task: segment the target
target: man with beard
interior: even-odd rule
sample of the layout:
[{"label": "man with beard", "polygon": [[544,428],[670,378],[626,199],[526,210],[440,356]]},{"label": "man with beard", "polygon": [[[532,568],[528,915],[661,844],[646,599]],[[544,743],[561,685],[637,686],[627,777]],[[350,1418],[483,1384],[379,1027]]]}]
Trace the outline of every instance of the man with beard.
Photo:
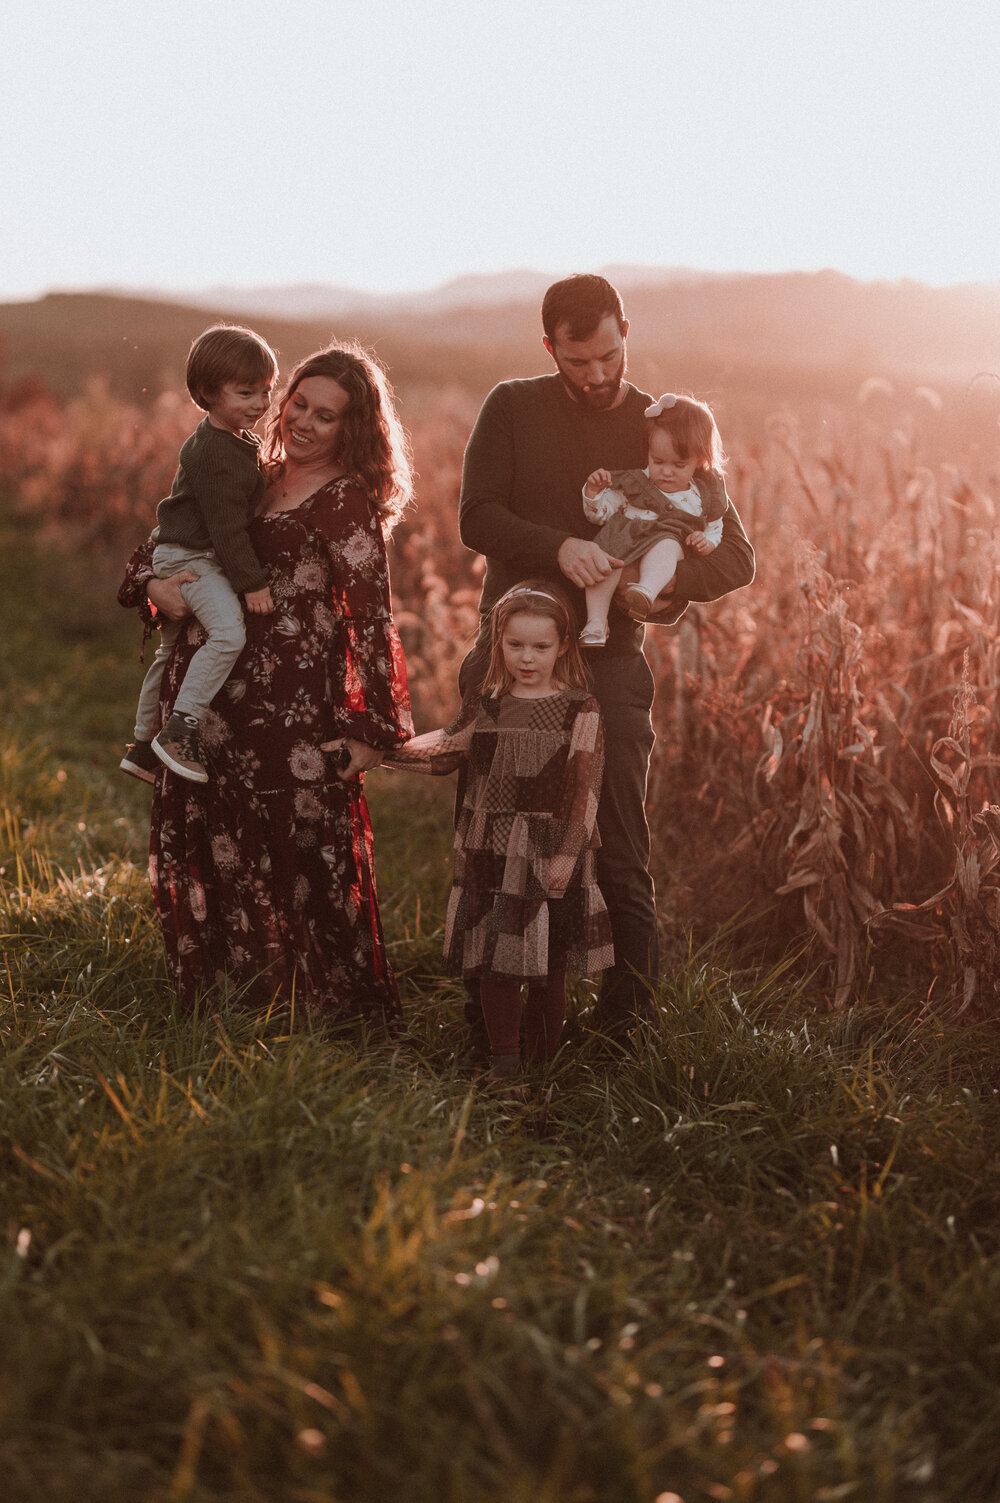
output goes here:
[{"label": "man with beard", "polygon": [[[501,383],[486,398],[466,448],[459,514],[460,539],[486,558],[479,639],[463,664],[459,681],[463,697],[479,693],[489,656],[488,617],[492,606],[510,587],[527,577],[552,579],[567,590],[582,625],[586,615],[583,587],[599,583],[619,564],[591,540],[598,527],[588,523],[582,509],[582,486],[595,469],[621,470],[643,467],[643,414],[652,399],[626,382],[626,322],[619,292],[603,277],[579,274],[553,284],[542,303],[543,343],[557,366],[553,375]],[[604,975],[598,1011],[599,1025],[611,1035],[622,1036],[635,1019],[650,1014],[658,976],[657,923],[644,801],[653,734],[651,719],[653,680],[642,651],[644,629],[622,612],[612,612],[607,646],[586,656],[605,729],[605,769],[599,813],[598,879],[611,920],[617,964]],[[671,599],[660,596],[661,608],[649,620],[672,623],[691,601],[711,601],[753,580],[754,555],[735,510],[729,505],[719,546],[707,557],[687,556],[678,564]],[[465,1014],[474,1031],[479,1023],[477,1006],[472,998]]]}]

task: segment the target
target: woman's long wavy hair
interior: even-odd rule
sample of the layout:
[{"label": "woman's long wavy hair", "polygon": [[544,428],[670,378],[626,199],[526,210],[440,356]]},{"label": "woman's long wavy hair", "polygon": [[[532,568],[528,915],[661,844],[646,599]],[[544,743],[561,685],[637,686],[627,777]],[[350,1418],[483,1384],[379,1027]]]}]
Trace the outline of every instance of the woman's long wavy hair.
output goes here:
[{"label": "woman's long wavy hair", "polygon": [[280,467],[285,459],[281,441],[281,421],[288,402],[303,379],[318,376],[336,381],[347,393],[350,400],[344,412],[336,455],[337,461],[363,484],[382,518],[385,532],[389,534],[413,496],[413,473],[409,440],[395,411],[392,387],[383,369],[374,357],[353,342],[328,346],[303,360],[293,369],[277,404],[268,419],[262,455],[265,465]]}]

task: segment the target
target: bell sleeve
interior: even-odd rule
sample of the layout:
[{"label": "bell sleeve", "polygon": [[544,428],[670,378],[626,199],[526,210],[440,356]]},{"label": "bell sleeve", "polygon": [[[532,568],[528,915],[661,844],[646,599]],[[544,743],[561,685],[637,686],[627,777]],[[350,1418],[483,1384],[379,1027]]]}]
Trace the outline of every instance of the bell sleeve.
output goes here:
[{"label": "bell sleeve", "polygon": [[154,576],[152,559],[154,548],[153,538],[148,538],[133,551],[126,565],[126,571],[117,593],[118,603],[126,609],[137,610],[143,623],[143,634],[139,660],[143,661],[146,641],[160,625],[157,613],[147,597],[147,585]]},{"label": "bell sleeve", "polygon": [[332,571],[332,604],[335,622],[331,637],[331,682],[342,687],[331,713],[336,736],[357,740],[377,749],[390,750],[412,737],[413,729],[403,649],[391,615],[388,563],[381,521],[365,491],[357,483],[330,486],[315,500],[310,517],[322,534]]}]

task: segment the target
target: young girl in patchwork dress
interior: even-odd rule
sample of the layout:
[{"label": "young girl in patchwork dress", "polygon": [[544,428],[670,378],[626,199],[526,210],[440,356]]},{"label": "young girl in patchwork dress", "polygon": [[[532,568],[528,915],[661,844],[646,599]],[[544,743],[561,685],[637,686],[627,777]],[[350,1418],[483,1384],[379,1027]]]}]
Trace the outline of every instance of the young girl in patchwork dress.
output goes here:
[{"label": "young girl in patchwork dress", "polygon": [[386,766],[437,775],[463,770],[463,792],[456,826],[453,885],[447,912],[444,956],[450,968],[467,979],[478,978],[491,1051],[491,1074],[502,1080],[516,1080],[521,1073],[520,1034],[523,983],[528,987],[524,1019],[528,1061],[549,1062],[556,1053],[565,1016],[567,970],[590,973],[613,965],[610,923],[595,877],[596,819],[603,767],[603,735],[599,707],[590,694],[577,643],[572,609],[557,587],[536,580],[514,586],[492,611],[492,655],[481,699],[465,706],[455,726],[419,736],[385,757]]},{"label": "young girl in patchwork dress", "polygon": [[[691,397],[665,394],[644,411],[647,466],[645,470],[593,471],[583,489],[583,507],[589,521],[602,524],[593,541],[624,565],[639,560],[639,579],[625,590],[625,605],[632,619],[644,622],[654,608],[656,598],[672,579],[686,548],[702,557],[712,552],[721,540],[724,515],[729,505],[722,471],[726,459],[711,408]],[[599,584],[586,589],[587,621],[579,639],[584,646],[603,647],[608,637],[608,611],[622,572],[618,567]]]}]

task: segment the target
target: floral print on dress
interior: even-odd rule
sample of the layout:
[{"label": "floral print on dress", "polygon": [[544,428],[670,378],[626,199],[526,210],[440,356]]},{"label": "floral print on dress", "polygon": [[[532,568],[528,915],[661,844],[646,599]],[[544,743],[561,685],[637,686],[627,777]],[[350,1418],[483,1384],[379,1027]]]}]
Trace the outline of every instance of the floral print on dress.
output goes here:
[{"label": "floral print on dress", "polygon": [[[371,823],[360,779],[342,783],[320,742],[347,736],[388,751],[412,735],[404,659],[390,613],[388,569],[380,519],[358,481],[346,477],[327,484],[295,510],[257,517],[249,529],[250,540],[267,571],[277,610],[270,616],[247,616],[247,644],[202,725],[208,784],[199,786],[166,772],[157,776],[151,831],[150,879],[172,973],[189,1003],[213,984],[243,991],[253,1006],[277,996],[315,1015],[394,1018],[399,1008],[397,987],[386,956],[375,886]],[[189,661],[204,637],[194,620],[181,635],[164,677],[160,711],[166,719]],[[152,573],[146,545],[134,555],[118,598],[136,605]]]}]

